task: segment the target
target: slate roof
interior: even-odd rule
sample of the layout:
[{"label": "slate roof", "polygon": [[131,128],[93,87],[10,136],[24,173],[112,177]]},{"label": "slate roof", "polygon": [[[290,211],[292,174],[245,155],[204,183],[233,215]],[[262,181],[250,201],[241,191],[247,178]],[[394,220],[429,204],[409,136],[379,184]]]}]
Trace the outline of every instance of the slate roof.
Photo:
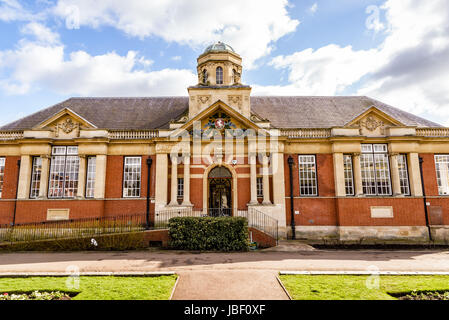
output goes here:
[{"label": "slate roof", "polygon": [[[168,128],[170,120],[177,119],[188,111],[189,97],[154,97],[132,98],[109,98],[72,98],[1,127],[0,130],[19,130],[30,129],[67,107],[100,129],[153,129]],[[442,127],[440,125],[393,107],[371,98],[362,96],[311,97],[301,96],[294,97],[280,96],[252,96],[251,101],[251,110],[259,116],[268,119],[273,127],[280,128],[326,128],[343,126],[373,106],[408,126],[427,127]]]}]

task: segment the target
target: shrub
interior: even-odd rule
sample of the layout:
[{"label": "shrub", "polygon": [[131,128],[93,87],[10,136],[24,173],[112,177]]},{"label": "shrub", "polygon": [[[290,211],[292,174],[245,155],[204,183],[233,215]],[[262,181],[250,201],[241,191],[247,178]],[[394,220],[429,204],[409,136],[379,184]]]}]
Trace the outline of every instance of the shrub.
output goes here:
[{"label": "shrub", "polygon": [[169,246],[174,249],[193,250],[205,250],[230,251],[247,251],[249,244],[247,219],[242,217],[178,217],[169,219],[169,235],[170,237]]}]

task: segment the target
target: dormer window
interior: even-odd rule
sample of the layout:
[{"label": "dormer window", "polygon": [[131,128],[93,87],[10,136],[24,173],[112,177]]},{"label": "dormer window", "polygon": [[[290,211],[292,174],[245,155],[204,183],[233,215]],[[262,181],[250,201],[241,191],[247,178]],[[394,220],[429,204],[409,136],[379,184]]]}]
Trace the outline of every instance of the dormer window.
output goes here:
[{"label": "dormer window", "polygon": [[223,71],[222,67],[217,67],[216,72],[216,84],[223,84]]}]

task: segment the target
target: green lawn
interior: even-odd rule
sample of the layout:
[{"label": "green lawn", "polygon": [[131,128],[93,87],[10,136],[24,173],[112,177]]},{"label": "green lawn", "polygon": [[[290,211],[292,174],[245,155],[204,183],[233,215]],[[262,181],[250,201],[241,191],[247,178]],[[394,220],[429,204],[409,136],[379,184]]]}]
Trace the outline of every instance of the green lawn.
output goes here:
[{"label": "green lawn", "polygon": [[147,277],[125,277],[103,276],[81,276],[79,279],[79,289],[69,289],[66,285],[67,277],[41,277],[19,278],[0,278],[0,294],[7,292],[16,292],[20,291],[27,292],[38,290],[39,291],[57,291],[79,293],[72,299],[77,300],[168,300],[176,280],[177,276],[171,276]]},{"label": "green lawn", "polygon": [[[396,299],[387,293],[401,293],[415,291],[449,291],[449,276],[380,276],[378,290],[374,285],[374,289],[370,284],[376,282],[369,282],[374,278],[367,276],[333,275],[281,275],[280,278],[286,289],[294,300],[389,300]],[[369,289],[366,284],[368,279],[369,286],[373,289]]]}]

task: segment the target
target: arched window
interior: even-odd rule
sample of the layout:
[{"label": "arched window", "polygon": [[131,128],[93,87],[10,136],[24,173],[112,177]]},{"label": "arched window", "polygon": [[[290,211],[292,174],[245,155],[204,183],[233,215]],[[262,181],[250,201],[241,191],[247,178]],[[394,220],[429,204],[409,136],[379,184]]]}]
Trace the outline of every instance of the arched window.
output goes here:
[{"label": "arched window", "polygon": [[206,69],[205,68],[202,72],[202,76],[203,84],[207,84],[208,78],[208,74]]},{"label": "arched window", "polygon": [[216,72],[216,84],[223,84],[223,69],[221,67],[217,67]]}]

